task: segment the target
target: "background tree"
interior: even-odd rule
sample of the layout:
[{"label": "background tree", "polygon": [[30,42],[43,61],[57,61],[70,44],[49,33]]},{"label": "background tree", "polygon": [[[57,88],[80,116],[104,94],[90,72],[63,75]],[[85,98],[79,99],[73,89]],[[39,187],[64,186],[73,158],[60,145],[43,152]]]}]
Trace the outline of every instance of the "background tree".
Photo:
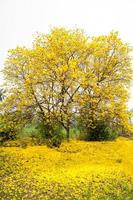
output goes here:
[{"label": "background tree", "polygon": [[92,74],[93,79],[90,83],[85,71],[85,79],[83,84],[84,92],[80,101],[80,110],[81,120],[84,126],[89,129],[95,127],[98,120],[108,121],[112,123],[112,125],[118,126],[122,126],[126,129],[130,128],[129,127],[129,118],[127,112],[127,105],[129,90],[130,81],[132,78],[132,73],[130,52],[132,49],[120,39],[117,32],[112,32],[106,36],[93,37],[89,48],[91,49],[92,53],[88,62],[88,67]]}]

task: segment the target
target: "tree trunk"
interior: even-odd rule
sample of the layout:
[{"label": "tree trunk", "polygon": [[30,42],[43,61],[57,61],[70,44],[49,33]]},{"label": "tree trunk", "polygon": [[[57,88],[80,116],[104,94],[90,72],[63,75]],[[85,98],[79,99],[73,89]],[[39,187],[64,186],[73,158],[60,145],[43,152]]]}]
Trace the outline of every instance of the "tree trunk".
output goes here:
[{"label": "tree trunk", "polygon": [[68,143],[70,140],[70,128],[68,127],[66,128],[67,138]]}]

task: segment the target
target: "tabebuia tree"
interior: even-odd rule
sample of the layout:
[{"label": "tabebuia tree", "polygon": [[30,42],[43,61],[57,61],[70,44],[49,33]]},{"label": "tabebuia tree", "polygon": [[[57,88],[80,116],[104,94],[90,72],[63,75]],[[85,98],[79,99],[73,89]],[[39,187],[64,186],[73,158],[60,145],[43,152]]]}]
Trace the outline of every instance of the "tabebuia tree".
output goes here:
[{"label": "tabebuia tree", "polygon": [[109,35],[96,37],[89,37],[82,31],[78,29],[70,30],[63,28],[53,28],[49,34],[37,34],[33,42],[32,48],[20,47],[9,50],[8,56],[5,63],[5,67],[3,71],[8,92],[7,98],[3,101],[3,115],[12,112],[22,113],[23,119],[32,120],[34,117],[40,119],[46,130],[46,137],[54,137],[56,132],[57,127],[61,127],[65,129],[68,141],[70,137],[70,128],[77,119],[80,123],[80,126],[87,129],[94,128],[98,120],[107,120],[129,129],[128,114],[126,104],[128,100],[128,91],[130,82],[132,77],[131,60],[130,54],[131,48],[121,40],[116,32],[111,32]]}]

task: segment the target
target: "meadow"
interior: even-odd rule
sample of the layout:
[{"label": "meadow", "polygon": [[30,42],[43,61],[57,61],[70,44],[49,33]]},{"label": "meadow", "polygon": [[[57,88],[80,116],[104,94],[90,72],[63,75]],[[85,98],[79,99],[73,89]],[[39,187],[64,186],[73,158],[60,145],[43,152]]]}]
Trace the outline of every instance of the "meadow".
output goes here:
[{"label": "meadow", "polygon": [[117,141],[109,142],[89,142],[72,140],[68,143],[64,141],[59,148],[50,148],[44,145],[40,146],[14,147],[0,147],[0,199],[3,200],[43,200],[118,200],[133,200],[133,141],[122,138],[118,138]]}]

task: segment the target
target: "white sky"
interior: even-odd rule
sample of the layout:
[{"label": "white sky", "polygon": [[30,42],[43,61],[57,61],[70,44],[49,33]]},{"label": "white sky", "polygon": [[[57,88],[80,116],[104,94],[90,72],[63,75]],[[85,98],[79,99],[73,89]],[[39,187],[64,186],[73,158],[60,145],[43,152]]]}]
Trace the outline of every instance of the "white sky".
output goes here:
[{"label": "white sky", "polygon": [[[120,35],[124,41],[128,42],[133,45],[133,9],[133,0],[0,0],[0,68],[2,68],[7,54],[7,49],[14,48],[18,45],[26,46],[30,46],[33,38],[32,35],[38,32],[47,32],[51,27],[58,26],[62,26],[71,28],[76,27],[84,29],[88,35],[96,35],[105,34],[113,30],[119,31]],[[133,96],[129,103],[130,107],[133,107]],[[2,76],[0,76],[0,83],[2,83]]]}]

